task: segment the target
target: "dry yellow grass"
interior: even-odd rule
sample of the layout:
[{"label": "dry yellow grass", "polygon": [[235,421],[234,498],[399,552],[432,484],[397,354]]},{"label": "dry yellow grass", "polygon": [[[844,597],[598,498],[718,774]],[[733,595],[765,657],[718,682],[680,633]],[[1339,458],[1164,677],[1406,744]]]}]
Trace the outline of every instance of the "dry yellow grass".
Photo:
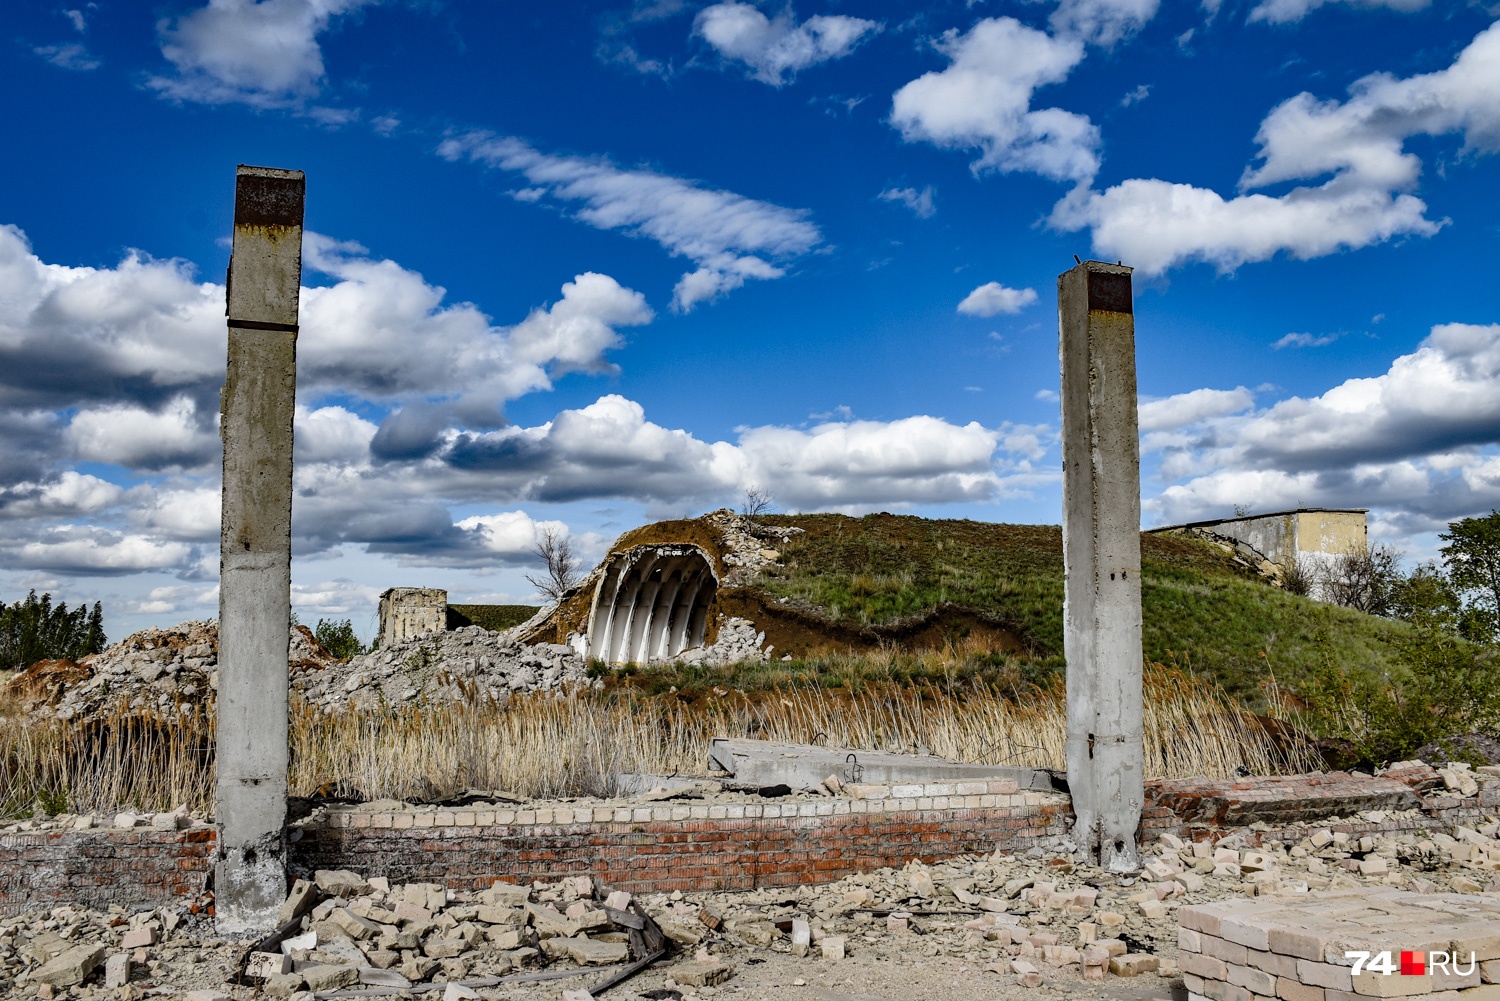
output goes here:
[{"label": "dry yellow grass", "polygon": [[109,719],[85,724],[30,720],[0,711],[0,818],[66,812],[111,812],[123,807],[164,812],[182,804],[203,812],[213,802],[213,718],[198,704],[173,715],[123,711]]},{"label": "dry yellow grass", "polygon": [[[507,789],[526,797],[611,794],[616,772],[680,773],[705,771],[709,738],[728,736],[895,751],[927,751],[957,761],[1064,768],[1065,702],[1061,684],[1017,698],[984,689],[951,694],[936,688],[873,687],[857,693],[808,688],[747,696],[734,693],[688,705],[671,698],[580,694],[567,698],[527,696],[502,705],[470,704],[439,710],[423,705],[375,714],[326,714],[303,709],[293,717],[293,787],[304,793],[331,780],[364,797],[439,798],[470,788]],[[1241,765],[1257,775],[1306,770],[1312,762],[1277,747],[1247,713],[1214,686],[1167,668],[1152,666],[1146,671],[1146,777],[1230,776]]]},{"label": "dry yellow grass", "polygon": [[[306,796],[320,790],[370,798],[439,800],[470,789],[506,790],[530,798],[612,794],[618,772],[676,773],[705,771],[710,737],[731,736],[897,751],[925,750],[957,761],[1062,768],[1066,705],[1061,684],[1018,697],[983,688],[951,692],[935,687],[868,686],[861,691],[813,688],[721,696],[685,703],[673,697],[584,691],[565,696],[529,695],[498,704],[476,700],[440,705],[421,703],[369,712],[331,713],[294,703],[291,720],[291,793]],[[197,811],[210,811],[212,798],[211,716],[195,710],[180,717],[131,716],[85,728],[26,723],[0,728],[0,810],[11,816],[31,810],[108,811],[127,806],[164,810],[184,802]],[[1226,776],[1242,766],[1257,774],[1307,770],[1310,763],[1280,751],[1246,712],[1215,686],[1174,670],[1152,665],[1146,670],[1146,777]]]}]

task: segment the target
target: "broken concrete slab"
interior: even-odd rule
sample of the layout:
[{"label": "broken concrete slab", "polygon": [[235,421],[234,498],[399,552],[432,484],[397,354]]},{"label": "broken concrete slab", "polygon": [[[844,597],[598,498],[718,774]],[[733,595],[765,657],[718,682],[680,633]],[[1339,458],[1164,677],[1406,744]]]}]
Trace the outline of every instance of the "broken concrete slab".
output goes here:
[{"label": "broken concrete slab", "polygon": [[629,957],[629,946],[624,942],[606,942],[583,938],[563,940],[567,942],[567,954],[579,965],[608,965],[626,961]]},{"label": "broken concrete slab", "polygon": [[732,968],[726,964],[709,961],[694,960],[678,964],[669,971],[670,978],[680,984],[699,987],[715,986],[730,978],[733,972]]},{"label": "broken concrete slab", "polygon": [[80,945],[60,953],[30,976],[33,982],[60,987],[80,984],[104,962],[105,948],[101,946]]},{"label": "broken concrete slab", "polygon": [[846,783],[915,784],[927,782],[946,782],[1012,780],[1023,790],[1052,791],[1051,775],[1039,769],[959,763],[932,755],[912,755],[733,738],[714,738],[710,744],[710,763],[732,775],[737,784],[760,786],[786,785],[795,788],[812,788],[833,774]]}]

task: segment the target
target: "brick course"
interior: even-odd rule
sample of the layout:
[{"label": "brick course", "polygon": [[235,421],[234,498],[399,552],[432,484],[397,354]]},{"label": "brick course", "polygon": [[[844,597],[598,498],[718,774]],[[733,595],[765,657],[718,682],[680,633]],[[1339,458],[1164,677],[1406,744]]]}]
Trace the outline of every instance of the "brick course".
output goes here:
[{"label": "brick course", "polygon": [[212,828],[202,827],[173,832],[138,829],[105,829],[45,831],[0,835],[0,914],[15,913],[25,908],[48,907],[66,903],[80,903],[92,906],[165,902],[201,894],[211,867],[216,835]]},{"label": "brick course", "polygon": [[[613,887],[635,892],[756,888],[832,881],[854,872],[993,850],[1020,851],[1065,833],[1072,818],[1066,796],[1016,792],[971,797],[989,805],[947,805],[919,811],[912,800],[827,800],[808,803],[672,804],[649,807],[557,807],[522,810],[478,808],[371,813],[353,809],[331,811],[323,821],[294,827],[288,862],[295,872],[342,868],[399,881],[441,882],[455,888],[484,887],[497,878],[522,882],[592,872]],[[118,829],[60,830],[0,836],[0,914],[68,902],[97,906],[162,903],[201,893],[211,867],[215,830],[204,827],[174,833]]]},{"label": "brick course", "polygon": [[[1073,820],[1067,796],[1017,789],[1012,781],[970,786],[860,787],[857,798],[733,803],[575,804],[370,812],[357,808],[332,809],[323,821],[295,827],[288,857],[294,871],[345,868],[398,881],[440,881],[456,888],[484,886],[497,877],[524,882],[571,873],[596,873],[610,885],[636,892],[756,888],[831,881],[857,871],[966,854],[1022,850],[1065,833]],[[1373,802],[1409,802],[1393,786],[1416,798],[1417,810],[1377,822],[1355,819],[1326,826],[1353,836],[1426,832],[1471,823],[1500,807],[1500,787],[1489,783],[1468,800],[1441,789],[1419,791],[1389,779],[1332,773],[1239,780],[1174,780],[1148,783],[1142,835],[1146,842],[1165,832],[1195,839],[1237,831],[1251,843],[1302,839],[1306,830],[1238,828],[1229,822],[1254,816],[1309,821]],[[159,903],[195,895],[204,889],[214,845],[213,828],[200,827],[178,832],[132,829],[49,830],[0,835],[0,914],[69,902],[98,906]]]}]

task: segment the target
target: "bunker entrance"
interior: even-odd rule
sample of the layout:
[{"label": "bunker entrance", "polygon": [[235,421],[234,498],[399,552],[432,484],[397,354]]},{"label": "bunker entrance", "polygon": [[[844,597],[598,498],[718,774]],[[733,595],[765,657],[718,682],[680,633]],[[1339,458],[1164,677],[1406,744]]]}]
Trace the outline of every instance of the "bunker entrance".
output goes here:
[{"label": "bunker entrance", "polygon": [[706,552],[694,545],[639,546],[612,556],[596,588],[588,632],[587,656],[613,664],[671,660],[687,650],[703,646],[706,638],[710,609],[717,595],[718,581]]}]

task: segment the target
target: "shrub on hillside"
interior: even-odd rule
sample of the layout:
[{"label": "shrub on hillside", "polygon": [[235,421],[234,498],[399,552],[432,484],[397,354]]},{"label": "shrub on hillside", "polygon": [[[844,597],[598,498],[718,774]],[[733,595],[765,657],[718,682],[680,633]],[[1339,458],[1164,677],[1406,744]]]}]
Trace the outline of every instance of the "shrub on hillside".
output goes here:
[{"label": "shrub on hillside", "polygon": [[1495,649],[1470,642],[1432,618],[1416,620],[1413,630],[1399,641],[1400,671],[1376,675],[1357,668],[1327,664],[1298,690],[1305,707],[1304,724],[1316,734],[1348,741],[1349,765],[1378,765],[1409,758],[1419,746],[1474,732],[1500,737],[1500,657]]}]

